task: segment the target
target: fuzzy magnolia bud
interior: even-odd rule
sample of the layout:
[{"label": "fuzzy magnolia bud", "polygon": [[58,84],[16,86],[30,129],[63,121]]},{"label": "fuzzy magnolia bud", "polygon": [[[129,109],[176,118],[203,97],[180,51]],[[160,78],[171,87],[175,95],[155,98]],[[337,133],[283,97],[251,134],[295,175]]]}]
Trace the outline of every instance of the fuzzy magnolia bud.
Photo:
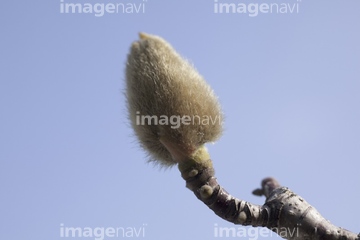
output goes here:
[{"label": "fuzzy magnolia bud", "polygon": [[170,166],[190,157],[207,142],[212,142],[219,138],[222,132],[223,117],[217,98],[211,88],[189,62],[184,59],[163,39],[157,36],[140,33],[140,40],[133,42],[127,61],[126,70],[126,94],[130,121],[142,147],[149,153],[152,160],[165,166]]}]

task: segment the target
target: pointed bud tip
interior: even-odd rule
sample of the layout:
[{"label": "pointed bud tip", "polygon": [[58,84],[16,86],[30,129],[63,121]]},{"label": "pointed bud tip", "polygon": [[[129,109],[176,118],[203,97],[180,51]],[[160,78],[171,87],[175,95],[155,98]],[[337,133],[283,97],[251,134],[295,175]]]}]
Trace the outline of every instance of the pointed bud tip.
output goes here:
[{"label": "pointed bud tip", "polygon": [[151,35],[143,32],[140,32],[139,34],[139,38],[143,40],[150,38]]}]

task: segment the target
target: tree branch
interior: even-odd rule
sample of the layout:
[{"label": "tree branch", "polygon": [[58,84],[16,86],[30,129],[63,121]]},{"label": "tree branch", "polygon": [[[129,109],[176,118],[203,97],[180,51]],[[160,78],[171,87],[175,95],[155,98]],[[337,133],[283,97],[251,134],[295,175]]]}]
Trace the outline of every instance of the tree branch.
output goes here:
[{"label": "tree branch", "polygon": [[210,160],[204,161],[204,164],[191,160],[179,163],[179,169],[183,178],[186,182],[186,187],[193,191],[197,198],[206,204],[215,214],[224,219],[235,224],[245,225],[250,225],[254,227],[265,227],[277,233],[282,237],[288,239],[317,240],[323,239],[324,240],[360,240],[360,234],[356,234],[342,228],[335,226],[321,216],[319,212],[302,198],[286,187],[281,187],[279,183],[273,178],[266,178],[262,181],[262,185],[261,189],[256,189],[253,193],[259,196],[263,195],[267,198],[263,206],[255,205],[232,196],[218,183]]}]

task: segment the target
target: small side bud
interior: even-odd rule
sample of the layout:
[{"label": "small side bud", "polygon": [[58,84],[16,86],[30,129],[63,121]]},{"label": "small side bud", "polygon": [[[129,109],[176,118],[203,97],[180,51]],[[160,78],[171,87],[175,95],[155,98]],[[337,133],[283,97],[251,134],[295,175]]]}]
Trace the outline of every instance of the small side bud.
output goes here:
[{"label": "small side bud", "polygon": [[211,197],[213,193],[213,189],[208,185],[203,185],[200,189],[200,195],[203,199],[207,199]]},{"label": "small side bud", "polygon": [[126,93],[130,120],[141,145],[149,154],[152,160],[165,166],[170,166],[187,159],[202,146],[207,142],[212,142],[218,139],[222,133],[223,115],[216,96],[210,87],[189,62],[184,59],[163,39],[157,36],[140,33],[140,40],[134,42],[131,47],[126,66]]}]

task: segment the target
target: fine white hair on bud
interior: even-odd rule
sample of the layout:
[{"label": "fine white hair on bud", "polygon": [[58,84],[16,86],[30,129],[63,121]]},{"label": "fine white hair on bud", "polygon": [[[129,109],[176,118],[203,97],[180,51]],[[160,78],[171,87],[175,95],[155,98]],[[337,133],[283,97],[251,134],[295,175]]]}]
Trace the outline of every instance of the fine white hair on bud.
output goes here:
[{"label": "fine white hair on bud", "polygon": [[192,65],[178,54],[169,43],[160,37],[143,33],[139,33],[140,39],[132,43],[126,66],[126,93],[129,115],[133,129],[140,142],[141,146],[148,152],[151,160],[164,166],[171,166],[190,157],[207,142],[212,142],[218,139],[222,133],[223,117],[222,111],[214,92]]}]

